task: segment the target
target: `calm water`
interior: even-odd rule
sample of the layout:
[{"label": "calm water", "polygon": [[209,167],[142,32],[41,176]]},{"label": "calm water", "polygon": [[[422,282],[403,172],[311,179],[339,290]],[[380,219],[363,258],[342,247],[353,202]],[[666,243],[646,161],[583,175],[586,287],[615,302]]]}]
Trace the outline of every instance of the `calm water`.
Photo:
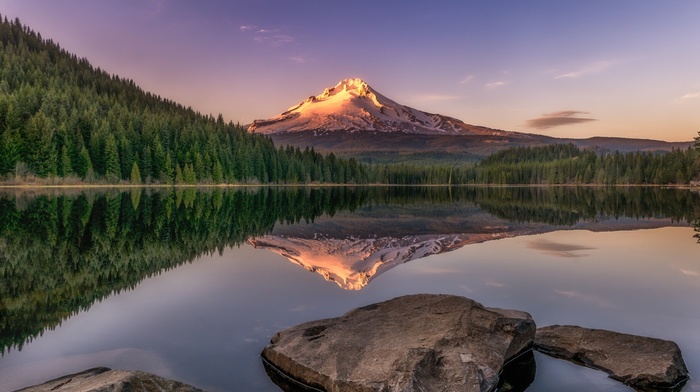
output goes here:
[{"label": "calm water", "polygon": [[[489,306],[530,311],[538,325],[572,324],[669,339],[678,343],[693,377],[683,391],[700,391],[700,250],[694,224],[700,216],[700,197],[692,192],[641,188],[610,189],[576,188],[328,188],[320,189],[189,190],[185,191],[80,192],[39,195],[0,193],[0,391],[9,391],[96,366],[143,370],[189,383],[209,391],[278,391],[264,371],[258,354],[276,331],[301,322],[343,314],[355,307],[412,293],[446,293],[467,296]],[[606,378],[605,374],[536,354],[537,376],[528,391],[626,391],[631,389]]]}]

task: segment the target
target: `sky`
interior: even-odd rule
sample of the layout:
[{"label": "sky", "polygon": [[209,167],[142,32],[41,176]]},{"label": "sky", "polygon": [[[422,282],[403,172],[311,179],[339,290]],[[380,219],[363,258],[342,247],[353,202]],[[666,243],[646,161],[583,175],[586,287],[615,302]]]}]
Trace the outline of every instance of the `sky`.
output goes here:
[{"label": "sky", "polygon": [[451,116],[471,124],[500,129],[565,137],[614,136],[678,141],[692,140],[700,130],[700,0],[653,1],[647,0],[526,1],[306,0],[225,0],[205,1],[175,0],[0,0],[0,14],[19,21],[108,72],[133,80],[144,89],[200,111],[243,124],[274,116],[346,78],[359,77],[389,99],[420,110]]}]

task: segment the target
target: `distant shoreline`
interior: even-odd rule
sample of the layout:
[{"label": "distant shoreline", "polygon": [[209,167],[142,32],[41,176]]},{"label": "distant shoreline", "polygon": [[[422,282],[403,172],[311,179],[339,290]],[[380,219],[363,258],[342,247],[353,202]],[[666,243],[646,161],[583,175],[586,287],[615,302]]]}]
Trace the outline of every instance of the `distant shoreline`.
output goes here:
[{"label": "distant shoreline", "polygon": [[165,188],[185,189],[192,188],[245,188],[278,187],[283,188],[312,187],[501,187],[505,188],[518,187],[653,187],[695,190],[700,190],[700,186],[693,186],[685,184],[490,184],[486,183],[476,184],[405,184],[383,183],[359,184],[311,183],[302,183],[300,184],[0,184],[0,189],[132,189]]}]

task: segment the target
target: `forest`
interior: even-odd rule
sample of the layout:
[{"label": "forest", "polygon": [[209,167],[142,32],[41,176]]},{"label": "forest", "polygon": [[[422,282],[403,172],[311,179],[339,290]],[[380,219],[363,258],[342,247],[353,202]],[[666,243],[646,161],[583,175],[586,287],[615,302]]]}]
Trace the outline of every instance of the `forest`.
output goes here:
[{"label": "forest", "polygon": [[25,26],[17,19],[11,21],[0,16],[0,180],[7,183],[132,184],[296,184],[305,183],[366,184],[685,184],[699,177],[700,167],[696,148],[665,153],[647,152],[626,153],[591,149],[582,150],[570,144],[512,148],[494,154],[477,163],[430,165],[424,163],[362,164],[353,158],[343,159],[315,152],[313,148],[275,146],[268,136],[247,132],[241,125],[223,121],[223,116],[207,115],[143,90],[132,80],[113,75],[62,49],[58,44]]},{"label": "forest", "polygon": [[57,44],[26,27],[17,19],[10,21],[0,16],[0,152],[0,178],[63,178],[79,182],[192,184],[199,183],[299,183],[312,182],[335,183],[366,183],[365,168],[352,159],[338,159],[332,154],[324,156],[310,149],[275,147],[268,137],[247,132],[239,125],[224,121],[222,116],[205,115],[161,97],[144,91],[131,80],[121,78],[94,67],[87,60],[68,53]]},{"label": "forest", "polygon": [[493,184],[576,185],[588,184],[605,185],[646,185],[687,184],[691,181],[700,177],[700,162],[697,147],[667,152],[637,152],[625,153],[578,148],[572,144],[553,144],[544,146],[511,148],[492,154],[474,165],[443,165],[427,166],[411,164],[398,164],[382,166],[374,166],[369,170],[371,182],[399,184]]}]

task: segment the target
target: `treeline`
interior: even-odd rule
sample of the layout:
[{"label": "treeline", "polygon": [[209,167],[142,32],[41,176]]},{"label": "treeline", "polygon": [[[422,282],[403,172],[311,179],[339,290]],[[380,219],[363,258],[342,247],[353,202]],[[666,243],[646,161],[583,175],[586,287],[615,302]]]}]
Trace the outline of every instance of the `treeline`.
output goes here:
[{"label": "treeline", "polygon": [[267,136],[248,133],[239,125],[196,112],[192,109],[144,91],[131,80],[113,75],[62,49],[59,45],[22,25],[18,19],[11,21],[0,16],[0,147],[0,178],[61,178],[87,182],[178,183],[238,183],[245,182],[274,183],[362,183],[367,181],[365,167],[352,160],[337,159],[332,155],[325,156],[308,149],[276,148]]},{"label": "treeline", "polygon": [[686,184],[700,176],[700,166],[697,149],[691,148],[662,153],[646,152],[623,153],[579,148],[571,144],[557,144],[548,146],[510,148],[496,153],[473,165],[451,166],[425,166],[409,164],[402,164],[372,167],[370,182],[401,184],[596,184],[614,185],[635,184]]}]

